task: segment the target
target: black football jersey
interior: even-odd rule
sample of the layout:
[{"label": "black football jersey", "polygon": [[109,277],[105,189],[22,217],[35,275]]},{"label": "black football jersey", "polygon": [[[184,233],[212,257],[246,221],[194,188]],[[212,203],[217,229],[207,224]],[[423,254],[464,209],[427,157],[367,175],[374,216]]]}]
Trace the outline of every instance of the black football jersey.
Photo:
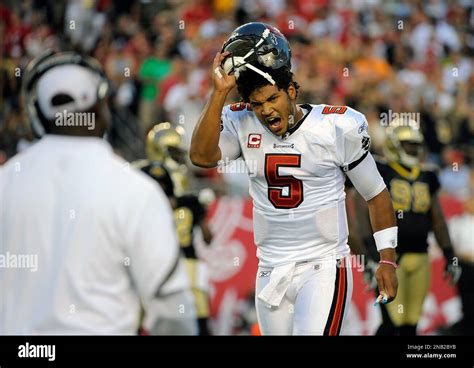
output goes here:
[{"label": "black football jersey", "polygon": [[429,231],[432,231],[432,198],[436,193],[440,187],[436,172],[434,170],[421,167],[415,167],[410,170],[395,162],[385,162],[381,160],[377,160],[377,167],[385,182],[390,193],[392,199],[398,226],[398,242],[397,253],[401,254],[409,252],[426,252],[428,247],[427,239]]},{"label": "black football jersey", "polygon": [[197,259],[194,243],[193,229],[201,222],[206,215],[206,212],[203,206],[199,201],[197,197],[193,195],[187,195],[176,198],[177,205],[174,211],[176,228],[179,242],[186,258]]}]

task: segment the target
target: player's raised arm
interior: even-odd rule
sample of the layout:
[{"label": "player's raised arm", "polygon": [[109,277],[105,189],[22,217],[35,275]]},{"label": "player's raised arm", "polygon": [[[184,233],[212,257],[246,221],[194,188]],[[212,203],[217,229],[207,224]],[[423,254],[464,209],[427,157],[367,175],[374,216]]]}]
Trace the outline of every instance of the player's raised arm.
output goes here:
[{"label": "player's raised arm", "polygon": [[205,167],[215,167],[222,156],[219,146],[221,116],[227,95],[236,86],[236,80],[234,75],[227,75],[221,67],[221,61],[230,53],[217,53],[214,59],[212,68],[213,90],[212,94],[203,111],[194,130],[191,142],[190,151],[190,159],[196,166]]}]

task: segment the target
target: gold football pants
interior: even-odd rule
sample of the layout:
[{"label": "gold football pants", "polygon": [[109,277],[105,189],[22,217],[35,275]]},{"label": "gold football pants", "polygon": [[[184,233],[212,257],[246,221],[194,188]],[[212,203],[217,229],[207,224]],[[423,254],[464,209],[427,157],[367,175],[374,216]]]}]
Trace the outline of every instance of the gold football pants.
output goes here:
[{"label": "gold football pants", "polygon": [[421,315],[423,304],[429,288],[430,280],[430,265],[429,258],[427,253],[404,253],[399,260],[399,268],[397,269],[398,285],[398,290],[396,298],[390,303],[386,305],[387,310],[391,320],[396,327],[404,325],[416,325]]},{"label": "gold football pants", "polygon": [[209,308],[209,297],[207,293],[199,288],[197,280],[198,278],[198,264],[199,260],[188,258],[186,262],[187,271],[190,279],[192,292],[195,300],[195,304],[198,318],[208,318],[210,313]]}]

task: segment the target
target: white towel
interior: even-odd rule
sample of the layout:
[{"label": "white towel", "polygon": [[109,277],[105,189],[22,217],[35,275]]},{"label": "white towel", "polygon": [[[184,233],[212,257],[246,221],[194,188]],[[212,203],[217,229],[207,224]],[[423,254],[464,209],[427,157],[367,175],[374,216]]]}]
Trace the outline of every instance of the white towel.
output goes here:
[{"label": "white towel", "polygon": [[258,298],[269,305],[273,307],[278,307],[280,304],[285,294],[292,279],[295,268],[296,263],[294,262],[273,268],[270,276],[270,280],[268,284],[264,287],[258,295]]}]

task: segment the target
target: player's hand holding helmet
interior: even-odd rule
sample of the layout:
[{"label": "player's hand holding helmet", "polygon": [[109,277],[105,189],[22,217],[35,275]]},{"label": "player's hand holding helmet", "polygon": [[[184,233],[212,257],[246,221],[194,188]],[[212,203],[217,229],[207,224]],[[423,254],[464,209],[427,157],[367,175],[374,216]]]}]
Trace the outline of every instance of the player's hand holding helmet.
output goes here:
[{"label": "player's hand holding helmet", "polygon": [[217,53],[213,61],[212,72],[213,78],[212,76],[213,82],[214,90],[218,92],[229,93],[236,85],[236,77],[233,73],[229,74],[222,69],[221,64],[226,57],[231,53],[226,52],[224,53]]}]

